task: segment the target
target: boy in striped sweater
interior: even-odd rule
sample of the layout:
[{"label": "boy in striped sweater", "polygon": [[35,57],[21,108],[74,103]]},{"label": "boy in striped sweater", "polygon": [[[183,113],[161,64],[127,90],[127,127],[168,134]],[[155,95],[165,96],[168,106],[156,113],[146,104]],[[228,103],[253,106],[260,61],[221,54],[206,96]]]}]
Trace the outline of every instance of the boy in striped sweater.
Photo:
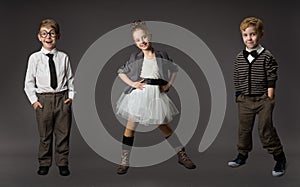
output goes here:
[{"label": "boy in striped sweater", "polygon": [[278,65],[270,51],[267,50],[259,44],[259,42],[263,35],[263,22],[259,19],[254,17],[250,17],[243,20],[240,25],[240,29],[246,49],[240,52],[237,56],[234,65],[234,83],[236,91],[236,101],[238,105],[239,124],[238,133],[238,142],[237,146],[238,152],[237,158],[227,163],[231,167],[238,167],[246,163],[246,159],[248,158],[248,154],[252,149],[252,131],[254,124],[255,116],[258,115],[258,133],[263,146],[271,154],[272,154],[276,163],[272,173],[273,176],[282,176],[285,172],[286,160],[282,145],[272,121],[272,112],[274,108],[275,101],[274,94],[277,77],[277,73]]}]

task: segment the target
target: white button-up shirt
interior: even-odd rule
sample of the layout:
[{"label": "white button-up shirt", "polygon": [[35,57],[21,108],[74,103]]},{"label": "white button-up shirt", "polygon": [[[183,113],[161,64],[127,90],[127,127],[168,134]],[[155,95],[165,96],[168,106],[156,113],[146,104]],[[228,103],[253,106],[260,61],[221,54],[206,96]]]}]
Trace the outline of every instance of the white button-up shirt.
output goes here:
[{"label": "white button-up shirt", "polygon": [[[29,100],[32,104],[38,100],[36,93],[60,92],[63,91],[68,90],[68,94],[69,98],[73,99],[75,94],[73,82],[74,78],[73,77],[69,59],[68,55],[63,52],[59,51],[56,49],[49,51],[43,48],[39,51],[34,53],[29,57],[27,70],[25,80],[25,85],[24,89],[27,96]],[[53,59],[54,60],[57,77],[57,81],[58,85],[56,89],[53,89],[50,85],[50,72],[48,60],[50,59],[45,55],[49,53],[54,54]]]}]

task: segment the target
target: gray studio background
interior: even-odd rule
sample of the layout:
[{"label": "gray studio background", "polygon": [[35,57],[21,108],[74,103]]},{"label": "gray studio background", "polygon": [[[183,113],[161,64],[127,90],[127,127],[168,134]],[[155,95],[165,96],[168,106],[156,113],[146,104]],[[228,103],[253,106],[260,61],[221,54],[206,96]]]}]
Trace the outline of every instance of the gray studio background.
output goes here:
[{"label": "gray studio background", "polygon": [[[34,1],[0,0],[0,52],[1,56],[0,81],[1,86],[0,97],[0,187],[26,186],[30,187],[41,186],[76,186],[80,187],[113,186],[177,186],[214,186],[220,187],[259,186],[284,186],[295,187],[300,185],[299,135],[300,125],[299,108],[300,100],[298,95],[299,89],[299,46],[300,38],[299,13],[300,3],[291,0],[281,1],[218,1],[214,0],[206,1],[195,1],[191,0],[179,1],[163,0],[143,1],[132,0],[126,1],[117,0],[93,1]],[[41,47],[36,37],[38,25],[42,19],[51,17],[58,21],[62,32],[57,48],[67,52],[71,58],[71,63],[74,73],[82,56],[91,44],[102,35],[111,30],[137,19],[169,22],[184,27],[200,37],[209,47],[217,59],[224,74],[227,88],[228,99],[225,119],[221,130],[216,139],[209,149],[203,153],[198,153],[198,147],[208,119],[210,104],[206,99],[209,98],[208,85],[200,70],[198,75],[192,73],[192,77],[200,89],[201,114],[198,128],[191,140],[186,147],[191,157],[197,166],[196,170],[187,170],[178,164],[176,156],[158,165],[144,168],[131,168],[126,176],[119,176],[115,173],[117,165],[107,161],[94,152],[85,142],[78,130],[74,120],[72,129],[71,140],[70,167],[72,174],[68,177],[59,176],[57,168],[52,166],[48,176],[38,176],[36,172],[38,165],[36,157],[39,140],[34,113],[23,90],[24,79],[29,55]],[[247,164],[241,168],[233,169],[227,167],[227,161],[236,156],[237,129],[237,111],[234,99],[234,92],[232,80],[233,61],[237,53],[244,48],[239,31],[239,24],[242,19],[249,16],[257,16],[265,22],[265,34],[261,43],[274,54],[279,64],[279,79],[276,92],[276,108],[274,112],[275,123],[285,149],[288,161],[288,169],[286,175],[280,178],[271,177],[271,171],[274,165],[272,156],[262,149],[255,127],[254,134],[254,147]],[[138,133],[136,140],[138,146],[148,145],[162,140],[159,131],[154,131],[148,134]],[[187,66],[192,68],[192,61],[177,50],[168,46],[161,46],[157,46],[167,50],[170,56],[183,67],[187,61]],[[117,119],[112,119],[111,123],[104,126],[117,139],[121,140],[122,132],[122,126],[117,127]],[[115,55],[109,63],[121,64],[126,61],[132,48],[128,48]],[[97,108],[101,111],[102,104],[101,95],[104,86],[99,83],[96,89],[96,96]],[[109,72],[116,72],[110,68]]]}]

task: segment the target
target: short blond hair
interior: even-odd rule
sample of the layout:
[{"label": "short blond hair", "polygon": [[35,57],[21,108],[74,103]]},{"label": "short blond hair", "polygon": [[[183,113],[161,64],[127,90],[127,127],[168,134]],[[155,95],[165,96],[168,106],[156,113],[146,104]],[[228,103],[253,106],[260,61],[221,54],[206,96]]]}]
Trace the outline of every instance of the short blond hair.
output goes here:
[{"label": "short blond hair", "polygon": [[245,18],[241,23],[240,25],[240,29],[241,33],[243,31],[245,31],[245,29],[251,26],[254,26],[256,28],[257,32],[262,33],[264,32],[263,24],[262,20],[258,19],[260,18],[252,17],[247,17],[249,18]]},{"label": "short blond hair", "polygon": [[40,30],[42,27],[46,27],[53,28],[58,36],[60,33],[60,29],[59,25],[55,20],[51,19],[46,19],[42,20],[39,26],[39,28],[38,32],[40,32]]}]

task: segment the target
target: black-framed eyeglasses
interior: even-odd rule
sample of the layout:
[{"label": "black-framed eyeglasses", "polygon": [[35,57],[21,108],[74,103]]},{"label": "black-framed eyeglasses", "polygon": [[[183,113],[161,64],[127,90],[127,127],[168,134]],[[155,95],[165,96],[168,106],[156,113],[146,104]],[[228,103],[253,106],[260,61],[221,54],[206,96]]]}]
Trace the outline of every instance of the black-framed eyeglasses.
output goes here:
[{"label": "black-framed eyeglasses", "polygon": [[52,37],[53,38],[57,36],[57,32],[56,34],[55,30],[52,30],[48,32],[44,30],[42,31],[40,31],[39,34],[42,38],[46,38],[48,35],[49,33],[50,37]]}]

